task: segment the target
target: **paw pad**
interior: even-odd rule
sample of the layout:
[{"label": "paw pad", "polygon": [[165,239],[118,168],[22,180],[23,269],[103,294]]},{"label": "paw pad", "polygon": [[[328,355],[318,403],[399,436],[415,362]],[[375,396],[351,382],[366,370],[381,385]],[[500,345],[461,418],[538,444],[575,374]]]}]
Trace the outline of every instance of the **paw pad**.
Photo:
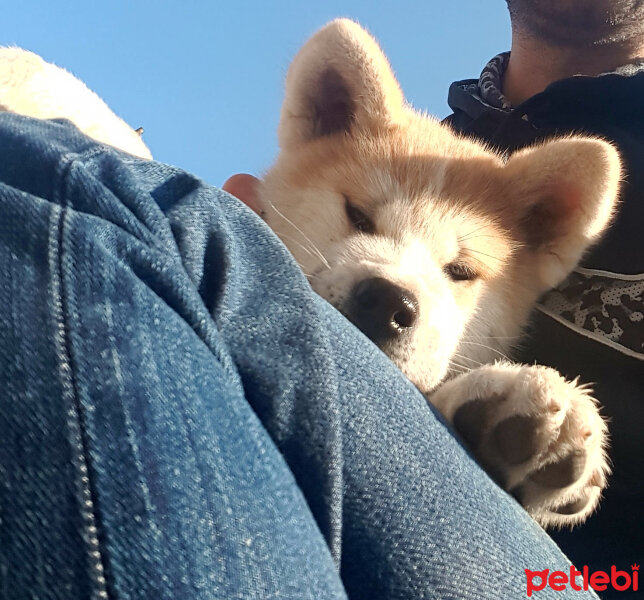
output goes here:
[{"label": "paw pad", "polygon": [[529,478],[534,482],[549,488],[561,488],[569,486],[581,477],[585,468],[586,460],[586,455],[584,451],[577,450],[569,454],[561,460],[547,465],[532,474]]},{"label": "paw pad", "polygon": [[509,465],[516,465],[526,461],[531,458],[540,450],[540,437],[538,433],[539,417],[527,415],[515,415],[502,421],[495,427],[493,435],[496,446],[500,454]]},{"label": "paw pad", "polygon": [[456,430],[469,447],[473,449],[477,447],[481,441],[485,430],[484,425],[488,418],[488,415],[493,404],[497,402],[499,398],[494,397],[485,399],[475,399],[467,402],[460,406],[453,416],[453,424]]},{"label": "paw pad", "polygon": [[553,369],[536,365],[524,366],[498,363],[479,368],[448,381],[431,395],[431,400],[452,424],[464,444],[478,462],[499,485],[510,493],[543,525],[572,525],[583,521],[598,504],[610,470],[605,455],[607,429],[588,388],[566,380]]}]

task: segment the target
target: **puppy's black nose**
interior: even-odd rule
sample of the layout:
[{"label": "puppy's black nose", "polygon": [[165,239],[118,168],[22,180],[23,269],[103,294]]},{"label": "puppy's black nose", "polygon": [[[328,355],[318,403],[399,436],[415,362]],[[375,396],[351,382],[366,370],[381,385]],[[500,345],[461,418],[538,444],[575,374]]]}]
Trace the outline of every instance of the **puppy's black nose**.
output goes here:
[{"label": "puppy's black nose", "polygon": [[377,277],[363,280],[356,285],[352,291],[348,314],[349,319],[374,342],[379,345],[392,340],[411,330],[417,321],[419,313],[418,302],[413,293],[383,278]]}]

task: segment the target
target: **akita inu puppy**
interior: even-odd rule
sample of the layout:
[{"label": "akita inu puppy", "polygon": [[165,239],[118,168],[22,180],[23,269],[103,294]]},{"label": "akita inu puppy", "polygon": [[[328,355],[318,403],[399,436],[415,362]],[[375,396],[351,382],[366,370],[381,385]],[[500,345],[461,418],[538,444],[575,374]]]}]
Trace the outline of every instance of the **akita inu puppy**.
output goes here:
[{"label": "akita inu puppy", "polygon": [[250,202],[288,247],[315,289],[379,346],[455,426],[481,464],[506,489],[512,492],[543,526],[580,523],[596,507],[609,470],[604,452],[608,432],[588,388],[565,380],[553,369],[499,362],[516,342],[539,295],[561,282],[607,226],[616,204],[621,170],[617,152],[609,143],[586,137],[567,137],[516,153],[507,160],[482,145],[458,136],[429,116],[416,112],[406,103],[387,60],[374,39],[355,23],[341,18],[329,24],[309,39],[289,68],[278,133],[281,150],[276,162],[255,189]]},{"label": "akita inu puppy", "polygon": [[[564,380],[554,369],[497,362],[516,342],[538,296],[562,281],[608,224],[616,203],[620,173],[619,155],[609,143],[586,137],[569,137],[516,153],[507,160],[476,142],[456,136],[447,127],[407,106],[386,58],[373,38],[351,20],[336,20],[315,34],[298,54],[289,70],[279,129],[280,156],[261,182],[244,183],[244,200],[261,215],[289,249],[317,291],[378,345],[457,429],[479,461],[504,489],[511,491],[542,526],[573,524],[585,519],[597,505],[609,470],[605,453],[607,429],[588,388]],[[67,117],[96,138],[146,158],[137,140],[109,139],[109,120],[99,99],[87,90],[87,106],[64,106],[64,76],[25,77],[16,54],[8,61],[3,53],[22,53],[33,71],[34,55],[17,49],[0,50],[0,104],[8,110],[34,116]],[[59,106],[57,115],[44,110],[50,103]],[[101,124],[85,118],[95,114]]]}]

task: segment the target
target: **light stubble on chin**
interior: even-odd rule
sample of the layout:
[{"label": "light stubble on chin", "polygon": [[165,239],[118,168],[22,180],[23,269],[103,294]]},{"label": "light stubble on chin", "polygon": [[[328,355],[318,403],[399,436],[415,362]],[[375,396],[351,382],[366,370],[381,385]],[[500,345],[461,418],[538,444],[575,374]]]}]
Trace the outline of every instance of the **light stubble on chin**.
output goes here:
[{"label": "light stubble on chin", "polygon": [[552,45],[570,47],[587,47],[615,43],[644,43],[644,0],[506,0],[515,29]]}]

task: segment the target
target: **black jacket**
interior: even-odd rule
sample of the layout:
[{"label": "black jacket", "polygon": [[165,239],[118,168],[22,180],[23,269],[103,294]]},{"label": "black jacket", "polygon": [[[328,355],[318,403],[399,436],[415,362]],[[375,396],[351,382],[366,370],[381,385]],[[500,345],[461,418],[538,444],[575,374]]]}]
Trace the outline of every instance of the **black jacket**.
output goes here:
[{"label": "black jacket", "polygon": [[621,193],[622,203],[614,224],[598,245],[587,254],[579,270],[558,290],[548,293],[541,301],[525,344],[518,356],[519,360],[554,366],[570,379],[579,376],[583,382],[593,382],[596,396],[604,407],[602,411],[609,419],[614,472],[599,511],[584,525],[571,532],[558,532],[552,536],[578,567],[586,564],[592,569],[610,570],[610,564],[630,572],[630,564],[644,560],[644,71],[631,75],[609,74],[596,77],[578,76],[556,82],[509,112],[489,106],[479,97],[476,79],[456,82],[450,87],[448,102],[454,113],[446,119],[456,130],[485,140],[501,150],[510,152],[543,139],[572,132],[588,133],[616,142],[626,165],[626,179]]}]

